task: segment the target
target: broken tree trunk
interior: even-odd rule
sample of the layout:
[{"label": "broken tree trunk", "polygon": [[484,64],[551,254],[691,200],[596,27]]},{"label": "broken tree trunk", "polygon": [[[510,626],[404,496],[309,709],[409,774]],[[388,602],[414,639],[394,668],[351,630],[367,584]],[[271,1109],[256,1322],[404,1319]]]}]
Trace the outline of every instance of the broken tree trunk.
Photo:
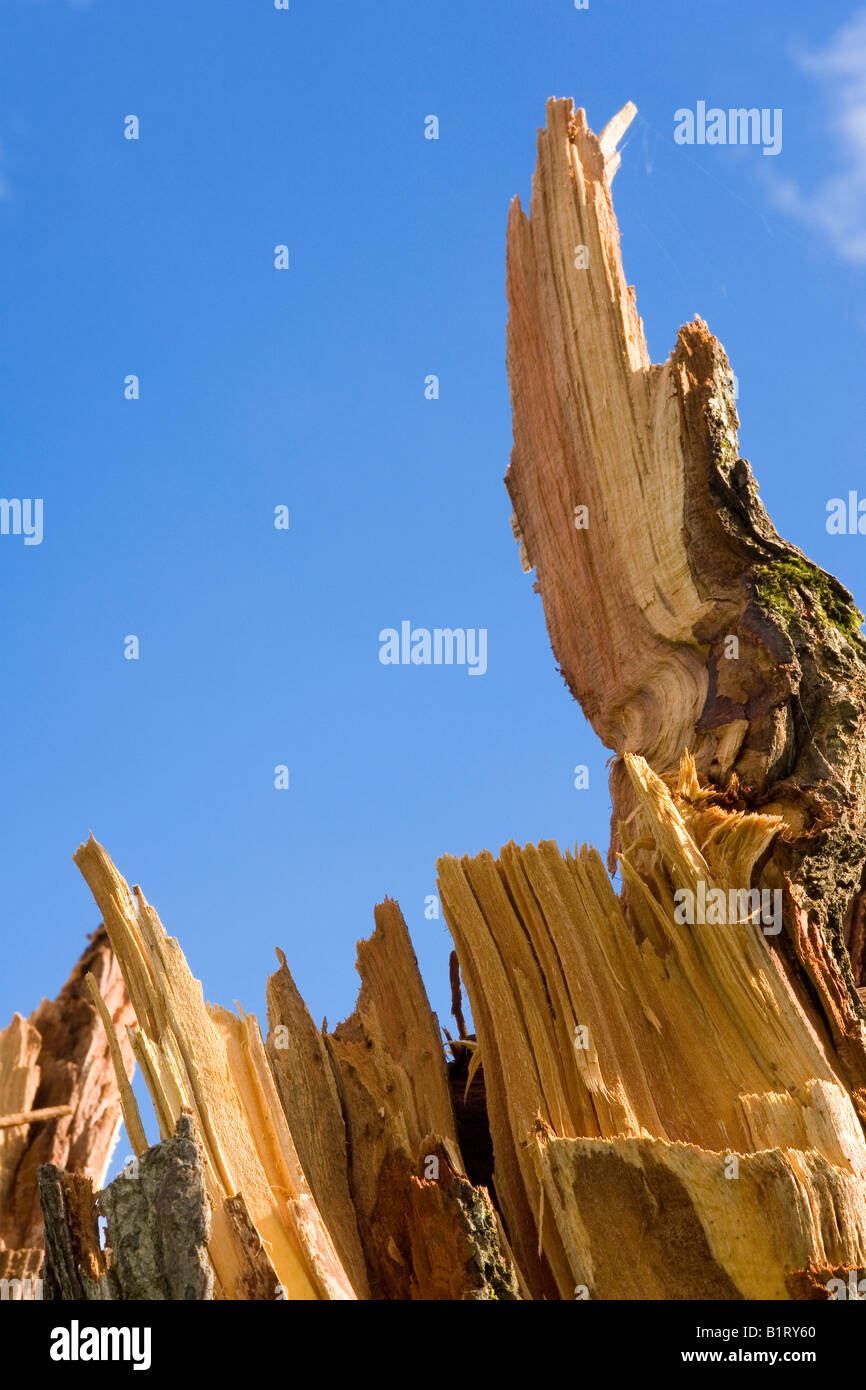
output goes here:
[{"label": "broken tree trunk", "polygon": [[[699,319],[681,330],[664,366],[650,363],[634,297],[624,278],[609,186],[620,160],[615,147],[635,112],[630,105],[597,138],[570,101],[551,100],[540,139],[529,219],[514,200],[508,230],[508,347],[515,443],[507,479],[524,566],[535,568],[553,649],[567,684],[602,740],[614,751],[612,865],[619,852],[627,888],[615,910],[595,872],[604,941],[624,923],[643,953],[641,972],[629,985],[609,962],[619,987],[597,1020],[585,1079],[594,1103],[579,1095],[550,1118],[539,1105],[538,1180],[554,1205],[567,1199],[548,1190],[552,1164],[579,1207],[604,1191],[600,1174],[646,1166],[646,1136],[696,1144],[721,1158],[721,1140],[741,1152],[796,1149],[801,1186],[794,1231],[784,1232],[786,1178],[772,1185],[778,1269],[762,1249],[756,1211],[738,1227],[729,1205],[747,1186],[728,1183],[728,1215],[712,1217],[725,1243],[748,1238],[764,1287],[782,1288],[786,1271],[861,1261],[862,1122],[866,1116],[864,1016],[844,942],[863,932],[859,887],[866,851],[866,767],[863,732],[866,662],[861,616],[844,587],[778,536],[760,502],[749,464],[738,456],[732,375],[722,348]],[[717,888],[777,894],[779,938],[739,913],[670,930],[674,892],[709,892]],[[676,955],[689,958],[688,984],[705,1021],[689,1042],[719,1062],[700,1077],[681,1049],[690,1032],[668,985],[665,1010],[652,1009],[649,1034],[639,996]],[[579,1266],[591,1287],[604,1258],[586,1225],[574,1254],[575,1211],[561,1207],[547,1262],[561,1289]],[[506,1020],[487,1016],[488,978],[465,961],[461,955],[484,1058]],[[664,1096],[675,1057],[677,1086],[692,1118],[686,1127],[638,1105],[640,1095]],[[464,894],[448,920],[459,937],[478,913],[447,862],[442,894]],[[619,1149],[591,1150],[597,1183],[580,1178],[591,1162],[580,1149],[560,1147],[570,1129],[590,1142],[596,1133]],[[523,875],[516,943],[543,929]],[[731,1070],[728,1101],[720,1053],[733,1015],[742,1063]],[[859,1175],[844,1199],[830,1175],[808,1173],[819,1157]],[[516,1213],[525,1199],[510,1149],[526,1139],[527,1109],[506,1154]],[[501,865],[483,864],[489,890],[508,904],[498,880],[518,871],[504,850]],[[730,1287],[751,1298],[756,1285],[721,1259]],[[546,999],[548,952],[525,1013]],[[610,1031],[618,1014],[633,1060],[629,1067]],[[707,1235],[711,1215],[696,1198],[687,1214]],[[689,1296],[670,1273],[655,1296]],[[715,1124],[697,1125],[708,1095]],[[529,1107],[544,1089],[530,1083],[523,1100]],[[574,1023],[575,979],[565,980]],[[727,856],[718,871],[711,861],[724,842]],[[708,1203],[724,1202],[724,1181]],[[834,1200],[843,1214],[834,1231]]]},{"label": "broken tree trunk", "polygon": [[[596,138],[571,101],[549,101],[547,128],[540,133],[530,218],[514,200],[508,228],[508,362],[514,417],[514,450],[506,479],[527,564],[535,568],[553,648],[565,679],[602,741],[616,753],[639,753],[661,774],[675,772],[684,748],[690,747],[701,775],[783,815],[796,865],[808,858],[812,878],[827,867],[804,896],[837,946],[864,854],[866,755],[861,734],[866,676],[862,617],[843,585],[778,536],[761,503],[748,462],[739,457],[732,374],[723,349],[699,318],[679,331],[675,348],[664,366],[650,363],[632,289],[626,286],[609,184],[620,162],[614,147],[635,111],[629,106]],[[614,780],[614,815],[632,802],[619,764]]]},{"label": "broken tree trunk", "polygon": [[[629,106],[597,138],[570,102],[550,101],[528,219],[515,202],[508,233],[509,352],[516,444],[507,478],[524,565],[535,569],[554,651],[568,686],[613,754],[611,867],[621,868],[620,896],[595,850],[562,853],[552,842],[439,862],[439,893],[457,953],[450,973],[459,1033],[448,1064],[398,904],[380,904],[372,937],[357,947],[361,986],[354,1014],[332,1032],[316,1029],[282,957],[268,985],[268,1043],[253,1017],[207,1006],[178,945],[92,837],[75,855],[102,914],[137,1016],[131,1038],[167,1145],[188,1110],[201,1140],[201,1186],[213,1211],[206,1245],[217,1298],[354,1299],[828,1299],[835,1279],[866,1267],[866,1015],[858,993],[866,951],[864,712],[866,650],[850,595],[775,533],[738,449],[730,367],[701,320],[681,329],[669,362],[653,366],[621,263],[610,189]],[[82,1187],[46,1168],[43,1184],[61,1296],[116,1285],[112,1266],[100,1268]],[[109,1010],[102,1008],[133,1148],[147,1147]],[[151,1277],[162,1277],[153,1205],[127,1199]],[[468,1035],[459,998],[464,980],[477,1033]],[[70,1202],[92,1235],[70,1237]],[[142,1287],[134,1256],[125,1287]],[[21,1030],[8,1045],[16,1057],[28,1041]]]}]

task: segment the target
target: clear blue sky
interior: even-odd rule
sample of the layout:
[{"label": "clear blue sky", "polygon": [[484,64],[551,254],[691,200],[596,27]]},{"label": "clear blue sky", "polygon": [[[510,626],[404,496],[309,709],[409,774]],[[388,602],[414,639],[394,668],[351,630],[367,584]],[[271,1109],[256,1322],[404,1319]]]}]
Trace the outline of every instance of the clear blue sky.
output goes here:
[{"label": "clear blue sky", "polygon": [[[866,486],[863,267],[866,256],[866,24],[849,6],[734,0],[720,6],[609,0],[437,0],[437,4],[296,0],[282,13],[268,0],[4,0],[0,75],[2,496],[44,498],[44,543],[0,536],[3,648],[0,1021],[57,991],[99,917],[70,856],[91,829],[178,937],[209,999],[263,1013],[264,983],[280,944],[316,1019],[337,1023],[355,1004],[354,942],[373,928],[373,904],[388,893],[400,900],[439,1019],[448,1022],[446,926],[423,916],[438,856],[545,838],[608,846],[607,758],[557,674],[532,578],[521,573],[503,478],[512,444],[505,351],[504,236],[510,197],[527,195],[547,96],[573,96],[597,131],[629,98],[639,107],[614,187],[625,261],[655,360],[666,358],[679,325],[699,312],[726,346],[740,383],[741,442],[779,529],[866,599],[865,537],[827,536],[826,500]],[[474,680],[461,668],[388,668],[378,662],[380,628],[412,624],[488,629],[488,673]],[[674,144],[674,111],[697,103],[783,108],[783,152]],[[273,507],[290,507],[289,533],[273,530]],[[140,375],[141,400],[123,399],[126,374]],[[274,765],[289,765],[291,790],[274,790]],[[123,139],[125,115],[140,116],[141,140]],[[590,790],[572,788],[576,763],[589,765]],[[290,246],[290,270],[272,268],[277,243]],[[440,400],[424,400],[426,374],[439,374]],[[124,637],[140,637],[140,661],[124,660]],[[426,115],[439,116],[440,140],[424,140]]]}]

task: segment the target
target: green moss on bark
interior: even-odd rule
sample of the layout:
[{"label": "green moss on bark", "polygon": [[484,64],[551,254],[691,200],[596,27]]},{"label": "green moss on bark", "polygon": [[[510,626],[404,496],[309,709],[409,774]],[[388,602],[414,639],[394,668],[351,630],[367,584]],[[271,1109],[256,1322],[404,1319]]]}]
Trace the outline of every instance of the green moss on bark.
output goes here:
[{"label": "green moss on bark", "polygon": [[835,629],[847,641],[862,651],[866,651],[866,641],[861,630],[863,616],[842,586],[829,575],[804,557],[790,553],[770,564],[758,566],[754,572],[758,598],[769,611],[787,624],[801,616],[803,607],[811,608],[811,617],[817,617],[822,626]]}]

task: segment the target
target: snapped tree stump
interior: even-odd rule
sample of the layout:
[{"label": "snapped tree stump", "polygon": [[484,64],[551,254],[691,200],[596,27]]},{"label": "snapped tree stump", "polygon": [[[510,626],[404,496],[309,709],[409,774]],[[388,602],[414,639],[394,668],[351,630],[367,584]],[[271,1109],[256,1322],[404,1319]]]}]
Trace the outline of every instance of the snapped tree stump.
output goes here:
[{"label": "snapped tree stump", "polygon": [[[866,948],[864,741],[866,654],[859,613],[844,586],[776,534],[738,445],[732,376],[724,351],[700,319],[680,329],[667,363],[650,363],[634,296],[624,277],[610,191],[630,105],[596,137],[570,101],[551,100],[540,141],[529,217],[515,200],[508,223],[508,363],[514,415],[514,451],[506,479],[524,568],[534,569],[553,649],[565,682],[612,755],[612,834],[607,867],[594,849],[561,850],[551,841],[439,862],[439,892],[457,954],[451,972],[458,1037],[445,1049],[397,903],[377,907],[374,934],[357,948],[361,986],[354,1014],[332,1031],[315,1028],[283,957],[268,985],[268,1039],[252,1016],[207,1005],[179,947],[137,888],[132,891],[92,837],[75,856],[100,909],[138,1021],[130,1037],[167,1144],[185,1113],[194,1117],[211,1225],[199,1224],[217,1299],[821,1299],[866,1263],[866,1056],[862,986]],[[82,1288],[95,1252],[58,1222],[55,1287]],[[147,1147],[109,1010],[101,1008],[133,1148]],[[149,1280],[164,1278],[147,1203],[137,1210]],[[44,1169],[53,1232],[59,1203],[57,1173]],[[468,993],[475,1033],[464,1024],[460,980]],[[124,1281],[132,1289],[140,1275],[126,1255]],[[616,895],[608,870],[619,864],[623,887]]]}]

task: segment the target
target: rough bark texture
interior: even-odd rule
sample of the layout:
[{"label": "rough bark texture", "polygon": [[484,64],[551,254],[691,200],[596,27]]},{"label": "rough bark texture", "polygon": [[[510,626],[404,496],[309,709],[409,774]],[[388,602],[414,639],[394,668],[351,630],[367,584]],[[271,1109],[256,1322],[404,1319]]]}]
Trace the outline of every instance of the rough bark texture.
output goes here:
[{"label": "rough bark texture", "polygon": [[54,1164],[45,1164],[38,1170],[38,1181],[44,1222],[45,1258],[43,1271],[44,1299],[58,1301],[77,1301],[114,1297],[106,1258],[100,1248],[98,1228],[98,1215],[92,1181],[77,1174],[65,1173]]},{"label": "rough bark texture", "polygon": [[[176,1134],[138,1156],[133,1165],[96,1196],[90,1180],[45,1164],[38,1172],[46,1235],[45,1298],[57,1300],[120,1300],[173,1301],[207,1300],[213,1297],[214,1278],[207,1251],[211,1215],[205,1189],[203,1158],[190,1115],[179,1117]],[[97,1219],[101,1213],[107,1220],[107,1248],[100,1249]]]},{"label": "rough bark texture", "polygon": [[107,1221],[112,1270],[121,1298],[141,1300],[205,1300],[213,1297],[214,1276],[206,1250],[210,1231],[210,1210],[205,1191],[203,1159],[191,1116],[183,1114],[178,1118],[176,1135],[144,1151],[131,1167],[99,1194],[99,1208]]}]

